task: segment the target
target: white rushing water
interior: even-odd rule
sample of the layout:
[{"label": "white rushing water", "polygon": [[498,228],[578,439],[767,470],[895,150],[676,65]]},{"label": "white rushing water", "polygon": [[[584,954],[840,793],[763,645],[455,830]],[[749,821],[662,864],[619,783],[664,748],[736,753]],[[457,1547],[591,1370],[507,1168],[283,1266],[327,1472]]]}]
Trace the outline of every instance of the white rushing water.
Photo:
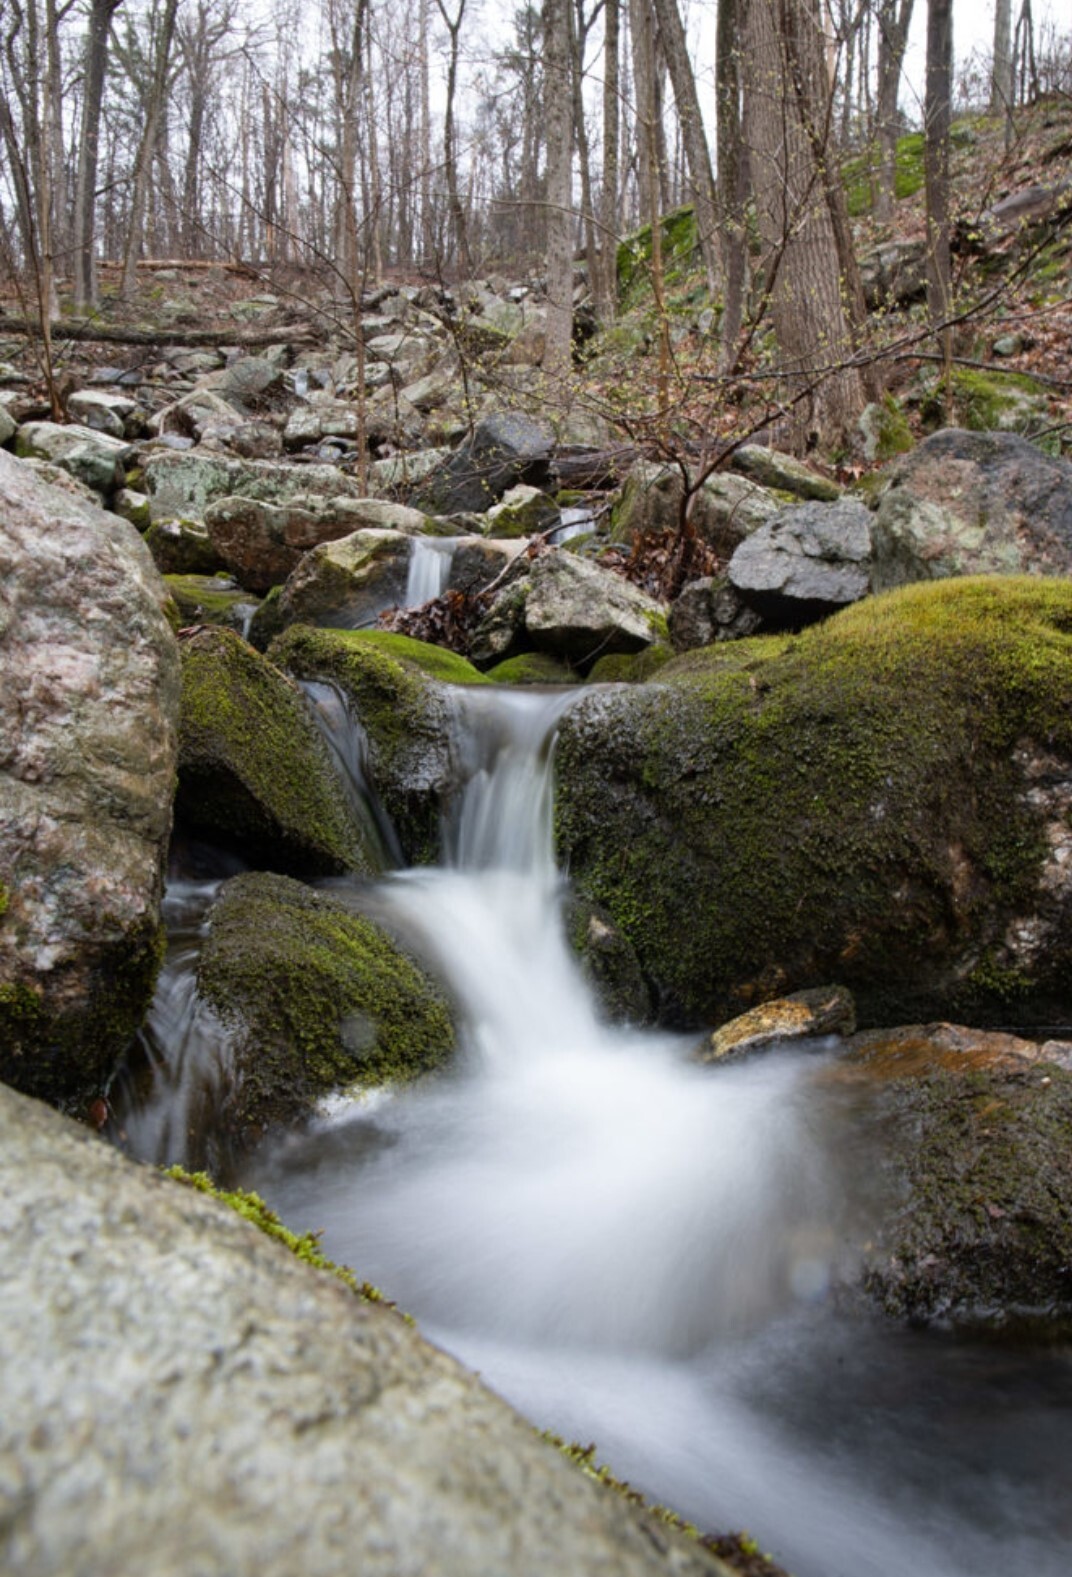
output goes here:
[{"label": "white rushing water", "polygon": [[[1065,1577],[1072,1568],[1072,1507],[1066,1466],[1072,1429],[1072,1368],[1066,1351],[1021,1354],[837,1313],[830,1293],[864,1237],[882,1166],[854,1093],[819,1076],[832,1052],[787,1051],[713,1070],[695,1065],[681,1036],[616,1028],[606,1023],[565,939],[562,880],[551,853],[553,734],[572,694],[475,689],[453,692],[455,762],[460,788],[445,819],[442,866],[401,872],[395,835],[366,791],[362,732],[333,686],[305,689],[388,872],[378,884],[353,888],[353,900],[412,944],[447,984],[459,1011],[461,1048],[450,1073],[362,1104],[334,1102],[330,1113],[254,1157],[245,1177],[296,1230],[323,1229],[325,1247],[418,1317],[422,1330],[475,1368],[538,1425],[597,1447],[614,1470],[707,1528],[746,1527],[798,1577]],[[172,879],[166,904],[172,943],[129,1092],[119,1100],[126,1147],[149,1159],[203,1162],[196,1135],[228,1062],[227,1032],[196,1000],[194,966],[205,913],[217,886],[198,865],[198,879]]]},{"label": "white rushing water", "polygon": [[[871,1155],[860,1156],[845,1103],[814,1077],[822,1057],[789,1051],[714,1071],[693,1065],[679,1036],[614,1029],[604,1021],[566,943],[551,837],[551,750],[563,695],[458,691],[455,753],[465,786],[446,819],[444,866],[400,873],[379,889],[373,910],[434,963],[459,1005],[464,1041],[456,1070],[372,1107],[343,1109],[260,1158],[251,1179],[294,1226],[323,1229],[327,1250],[385,1288],[440,1343],[472,1365],[539,1425],[597,1446],[613,1468],[706,1526],[747,1526],[799,1577],[1005,1577],[1011,1572],[1053,1577],[1072,1569],[1046,1466],[1061,1457],[1035,1414],[1028,1439],[1018,1359],[834,1315],[827,1294],[863,1229]],[[1072,1382],[1064,1356],[1043,1365],[1050,1397],[1062,1391],[1066,1422]]]},{"label": "white rushing water", "polygon": [[458,538],[425,536],[412,537],[409,555],[404,607],[420,607],[426,602],[441,595],[446,588]]}]

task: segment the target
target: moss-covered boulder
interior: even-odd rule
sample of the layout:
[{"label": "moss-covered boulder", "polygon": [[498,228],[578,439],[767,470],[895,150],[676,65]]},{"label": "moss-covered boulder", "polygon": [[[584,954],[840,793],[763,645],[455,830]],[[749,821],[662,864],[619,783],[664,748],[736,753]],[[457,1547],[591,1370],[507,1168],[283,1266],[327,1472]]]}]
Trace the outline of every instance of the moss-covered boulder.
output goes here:
[{"label": "moss-covered boulder", "polygon": [[339,1087],[411,1078],[441,1064],[453,1050],[454,1030],[445,998],[428,976],[385,932],[332,897],[284,876],[249,873],[226,882],[212,911],[197,976],[198,992],[232,1032],[232,1073],[219,1116],[232,1141],[244,1146],[272,1124],[291,1123],[308,1112],[317,1098]]},{"label": "moss-covered boulder", "polygon": [[374,864],[355,814],[321,736],[297,687],[231,630],[204,628],[182,643],[183,679],[177,814],[182,825],[233,846],[269,869],[318,873],[371,870]]},{"label": "moss-covered boulder", "polygon": [[223,626],[242,633],[258,606],[258,601],[245,591],[228,575],[175,574],[164,576],[165,582],[174,600],[182,625],[206,624]]},{"label": "moss-covered boulder", "polygon": [[945,1023],[870,1032],[852,1042],[846,1057],[823,1077],[858,1085],[885,1171],[887,1205],[875,1235],[862,1281],[867,1294],[886,1314],[915,1321],[959,1319],[991,1323],[1020,1318],[1072,1321],[1072,1046],[1035,1044],[1007,1034],[988,1034]]},{"label": "moss-covered boulder", "polygon": [[223,571],[223,561],[203,525],[198,522],[181,519],[164,519],[151,523],[145,533],[145,541],[161,573],[165,575],[191,575],[210,576]]},{"label": "moss-covered boulder", "polygon": [[634,946],[668,1021],[712,1024],[770,997],[837,979],[852,990],[864,1025],[955,1015],[985,1021],[1058,1022],[1072,1010],[1072,589],[1067,581],[984,578],[913,587],[865,601],[798,636],[736,642],[688,654],[662,667],[656,684],[587,695],[562,719],[557,756],[559,850],[582,894],[603,905]]},{"label": "moss-covered boulder", "polygon": [[297,622],[355,627],[374,622],[380,611],[404,603],[412,545],[411,537],[394,529],[362,529],[335,541],[322,543],[303,554],[282,588],[277,613],[283,627]]},{"label": "moss-covered boulder", "polygon": [[468,661],[445,649],[389,632],[316,629],[295,624],[268,648],[271,660],[300,679],[326,679],[337,683],[348,696],[367,735],[367,765],[371,783],[394,826],[406,858],[416,863],[433,861],[439,846],[440,808],[454,781],[450,747],[450,704],[444,685],[488,682]]}]

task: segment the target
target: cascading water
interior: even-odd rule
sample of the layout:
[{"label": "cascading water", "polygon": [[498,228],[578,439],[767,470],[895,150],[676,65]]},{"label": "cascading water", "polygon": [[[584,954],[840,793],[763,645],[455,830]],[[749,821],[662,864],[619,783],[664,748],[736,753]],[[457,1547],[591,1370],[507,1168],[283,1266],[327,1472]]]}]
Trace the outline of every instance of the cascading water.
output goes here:
[{"label": "cascading water", "polygon": [[451,537],[418,536],[411,538],[404,607],[417,607],[432,599],[440,596],[446,588],[458,539]]},{"label": "cascading water", "polygon": [[[603,1019],[566,943],[551,833],[553,732],[571,696],[486,689],[453,692],[457,792],[445,818],[443,866],[392,874],[373,887],[355,887],[353,899],[407,939],[442,975],[458,1005],[463,1047],[451,1073],[369,1102],[344,1104],[255,1158],[245,1177],[295,1229],[323,1228],[325,1247],[418,1316],[423,1331],[468,1362],[539,1425],[597,1446],[616,1471],[707,1527],[747,1526],[798,1577],[1020,1577],[1066,1577],[1072,1541],[1065,1466],[1072,1401],[1072,1367],[1064,1350],[1024,1355],[838,1314],[828,1293],[865,1233],[877,1173],[873,1142],[849,1089],[819,1077],[828,1058],[795,1050],[713,1070],[692,1065],[680,1037],[611,1028]],[[191,983],[189,1010],[168,1016],[168,990],[155,1005],[150,1036],[164,1066],[132,1147],[154,1157],[192,1119],[180,1069],[203,1051],[225,1058],[227,1048],[191,1032],[192,949],[207,893],[179,887],[170,897],[180,923],[173,959]],[[346,706],[330,687],[310,687],[310,698],[359,795],[364,793],[361,744]],[[386,867],[398,852],[385,833]]]}]

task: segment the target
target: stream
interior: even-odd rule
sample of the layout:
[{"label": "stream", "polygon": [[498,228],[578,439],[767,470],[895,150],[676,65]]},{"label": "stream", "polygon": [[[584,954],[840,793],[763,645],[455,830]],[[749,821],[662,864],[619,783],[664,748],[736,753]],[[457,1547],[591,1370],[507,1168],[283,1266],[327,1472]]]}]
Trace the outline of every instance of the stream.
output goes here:
[{"label": "stream", "polygon": [[[401,937],[449,987],[460,1019],[460,1051],[450,1072],[406,1089],[332,1101],[303,1130],[263,1144],[242,1175],[295,1230],[322,1229],[324,1248],[416,1316],[423,1333],[474,1368],[538,1426],[597,1448],[598,1461],[705,1528],[745,1528],[797,1577],[1065,1577],[1072,1568],[1072,1363],[1067,1349],[1016,1349],[840,1312],[834,1290],[852,1273],[882,1200],[882,1173],[859,1093],[822,1076],[836,1055],[834,1043],[778,1052],[711,1070],[689,1060],[689,1038],[607,1024],[566,941],[551,835],[553,734],[573,692],[489,689],[452,691],[457,792],[444,817],[443,864],[330,887]],[[181,1160],[190,1114],[226,1069],[226,1032],[198,1007],[192,985],[199,934],[223,870],[202,865],[173,880],[166,904],[173,942],[143,1044],[150,1076],[126,1094],[125,1126],[134,1151],[152,1160]],[[363,794],[361,742],[327,686],[310,697],[357,794]],[[398,857],[389,826],[370,809],[388,866]]]}]

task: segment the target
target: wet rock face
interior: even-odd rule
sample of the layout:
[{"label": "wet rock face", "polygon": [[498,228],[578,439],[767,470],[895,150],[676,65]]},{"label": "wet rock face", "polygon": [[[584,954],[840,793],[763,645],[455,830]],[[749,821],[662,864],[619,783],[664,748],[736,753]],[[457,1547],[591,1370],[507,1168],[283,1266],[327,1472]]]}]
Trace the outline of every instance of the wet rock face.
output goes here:
[{"label": "wet rock face", "polygon": [[876,591],[913,580],[946,578],[954,575],[1023,573],[1065,576],[1072,574],[1072,463],[1051,458],[1015,434],[947,429],[932,435],[896,465],[879,503],[873,526],[874,556],[873,586]]},{"label": "wet rock face", "polygon": [[544,1577],[549,1570],[614,1573],[619,1577],[726,1575],[726,1568],[587,1479],[459,1364],[428,1344],[398,1314],[363,1302],[334,1276],[310,1268],[224,1205],[125,1160],[83,1129],[8,1090],[0,1090],[0,1231],[5,1247],[5,1274],[0,1280],[0,1339],[5,1377],[0,1429],[0,1566],[13,1577],[78,1570],[85,1577],[233,1577],[237,1572],[269,1577],[396,1577],[403,1572],[435,1577]]},{"label": "wet rock face", "polygon": [[0,452],[0,933],[0,1078],[53,1101],[76,1100],[105,1080],[146,1007],[157,965],[159,908],[177,754],[180,659],[163,608],[166,594],[147,550],[132,526],[42,483],[29,467]]},{"label": "wet rock face", "polygon": [[858,1035],[830,1077],[856,1084],[869,1095],[894,1202],[878,1230],[863,1281],[866,1294],[888,1314],[918,1322],[953,1319],[999,1323],[1018,1317],[1072,1320],[1072,1045],[1051,1042],[1039,1045],[1008,1034],[986,1033],[943,1022]]}]

